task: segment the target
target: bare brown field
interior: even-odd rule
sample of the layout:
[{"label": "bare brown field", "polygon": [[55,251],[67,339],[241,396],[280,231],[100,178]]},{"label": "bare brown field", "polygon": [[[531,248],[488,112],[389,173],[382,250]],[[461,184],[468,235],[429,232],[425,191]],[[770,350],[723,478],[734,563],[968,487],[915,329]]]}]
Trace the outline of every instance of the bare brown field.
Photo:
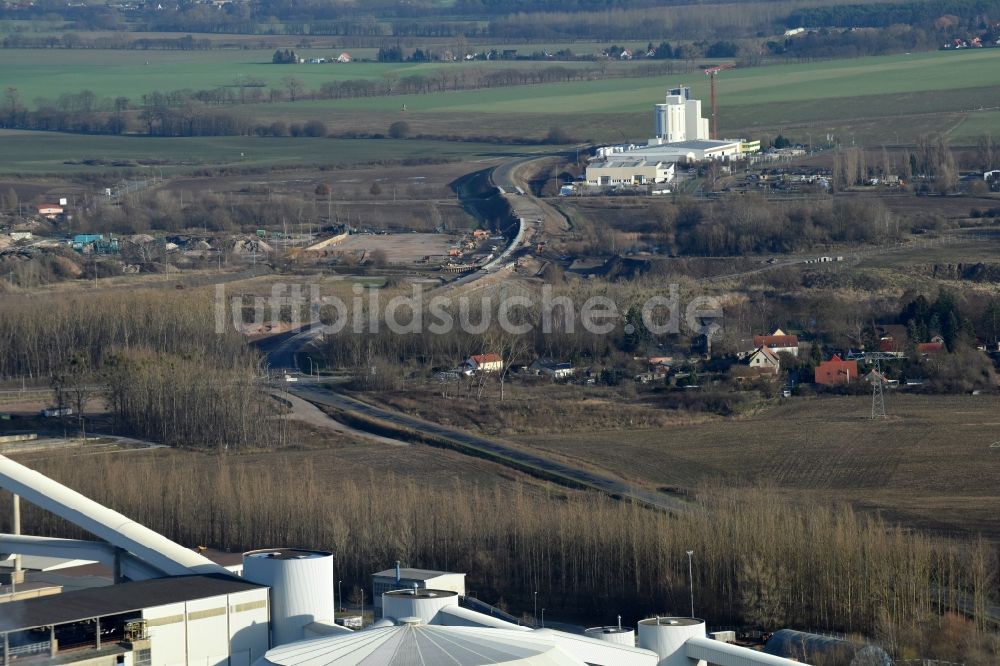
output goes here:
[{"label": "bare brown field", "polygon": [[446,256],[451,246],[458,240],[458,236],[451,234],[417,233],[382,235],[367,234],[353,235],[337,245],[332,249],[345,252],[362,251],[369,254],[378,251],[384,252],[388,264],[412,264],[421,260],[426,256]]},{"label": "bare brown field", "polygon": [[614,428],[669,428],[680,419],[699,418],[656,410],[634,401],[630,384],[617,388],[554,384],[550,380],[540,379],[536,382],[526,383],[522,380],[508,381],[504,400],[500,402],[497,382],[489,381],[481,399],[476,399],[476,388],[471,380],[462,380],[462,399],[455,399],[457,385],[451,383],[446,386],[435,382],[422,386],[409,385],[401,391],[366,394],[365,398],[403,412],[444,425],[460,428],[490,436],[526,435],[532,433],[565,432],[584,432]]},{"label": "bare brown field", "polygon": [[1000,234],[987,238],[969,238],[937,244],[916,244],[896,251],[877,254],[863,259],[858,265],[862,268],[907,268],[916,264],[931,266],[935,264],[960,263],[996,263],[1000,254]]},{"label": "bare brown field", "polygon": [[992,396],[920,396],[891,394],[888,398],[889,420],[869,421],[870,397],[831,397],[793,400],[754,416],[675,425],[664,428],[565,433],[514,438],[522,444],[603,467],[636,483],[692,489],[705,485],[768,484],[792,496],[849,501],[860,508],[881,513],[900,523],[937,532],[978,532],[1000,540],[1000,449],[989,446],[1000,439],[1000,399]]}]

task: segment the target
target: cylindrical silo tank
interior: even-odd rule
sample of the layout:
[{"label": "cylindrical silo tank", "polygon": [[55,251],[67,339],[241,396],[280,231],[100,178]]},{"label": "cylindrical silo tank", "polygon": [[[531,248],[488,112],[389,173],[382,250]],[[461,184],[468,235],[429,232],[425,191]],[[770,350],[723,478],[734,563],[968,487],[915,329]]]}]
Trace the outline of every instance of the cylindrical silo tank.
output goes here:
[{"label": "cylindrical silo tank", "polygon": [[243,557],[243,577],[249,581],[270,587],[271,623],[271,641],[273,647],[304,639],[304,626],[319,620],[333,620],[334,592],[333,555],[328,552],[284,548],[246,552]]},{"label": "cylindrical silo tank", "polygon": [[663,617],[640,620],[638,628],[638,647],[651,650],[659,656],[658,666],[690,666],[691,662],[686,655],[684,644],[691,637],[703,637],[707,634],[704,620],[692,618]]},{"label": "cylindrical silo tank", "polygon": [[636,642],[634,629],[632,627],[610,626],[588,628],[585,631],[585,636],[621,645],[635,647]]},{"label": "cylindrical silo tank", "polygon": [[422,588],[418,589],[414,588],[391,591],[384,593],[382,597],[382,614],[384,618],[392,619],[398,621],[403,618],[415,617],[430,625],[440,609],[446,607],[459,605],[458,593],[452,591],[438,590]]}]

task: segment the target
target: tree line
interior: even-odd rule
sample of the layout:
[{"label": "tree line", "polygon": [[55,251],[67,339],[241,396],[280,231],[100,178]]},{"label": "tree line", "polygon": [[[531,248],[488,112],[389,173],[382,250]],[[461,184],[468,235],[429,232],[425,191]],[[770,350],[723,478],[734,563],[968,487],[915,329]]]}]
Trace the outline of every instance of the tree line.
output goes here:
[{"label": "tree line", "polygon": [[792,11],[784,22],[788,28],[804,27],[864,27],[883,28],[896,25],[932,27],[943,17],[950,17],[967,25],[981,25],[984,17],[994,17],[1000,15],[1000,0],[924,0],[919,2],[835,4],[824,6],[806,7]]},{"label": "tree line", "polygon": [[[38,461],[37,469],[185,545],[202,544],[238,553],[267,544],[331,550],[338,580],[368,588],[371,574],[399,560],[405,565],[468,573],[467,587],[484,600],[528,615],[535,590],[550,615],[597,622],[620,614],[627,625],[652,615],[688,614],[688,550],[692,550],[696,613],[710,624],[768,631],[783,626],[864,634],[893,654],[991,664],[999,656],[986,611],[997,595],[997,548],[983,539],[941,539],[893,526],[877,516],[858,513],[846,505],[803,499],[793,503],[772,490],[756,488],[701,489],[695,499],[706,510],[672,515],[591,493],[565,493],[516,484],[486,487],[458,478],[450,484],[427,484],[390,474],[358,479],[330,478],[302,455],[274,452],[265,458],[159,452],[143,456],[55,458]],[[22,509],[25,528],[38,535],[78,536],[61,521],[29,505]],[[319,501],[335,488],[336,503]],[[10,510],[0,510],[0,523],[9,520]]]},{"label": "tree line", "polygon": [[103,35],[98,38],[87,38],[86,33],[68,32],[61,35],[36,35],[16,33],[5,36],[0,42],[0,47],[12,49],[18,48],[55,49],[92,49],[149,50],[207,50],[213,48],[213,42],[207,38],[196,39],[191,35],[175,38],[131,38],[124,34]]},{"label": "tree line", "polygon": [[281,411],[267,396],[258,357],[228,323],[223,332],[216,332],[213,301],[205,292],[132,291],[127,294],[94,294],[83,296],[50,296],[41,304],[37,298],[9,297],[0,301],[0,378],[51,379],[56,397],[72,395],[103,399],[108,406],[116,432],[170,445],[218,448],[259,448],[279,445],[288,436],[284,422],[273,418]]}]

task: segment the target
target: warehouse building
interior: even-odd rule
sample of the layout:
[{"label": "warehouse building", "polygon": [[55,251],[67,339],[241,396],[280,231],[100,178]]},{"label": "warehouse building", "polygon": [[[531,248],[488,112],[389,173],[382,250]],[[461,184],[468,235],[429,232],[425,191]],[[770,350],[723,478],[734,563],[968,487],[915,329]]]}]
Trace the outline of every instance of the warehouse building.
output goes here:
[{"label": "warehouse building", "polygon": [[403,567],[397,562],[395,568],[386,570],[373,574],[372,579],[373,604],[377,608],[382,609],[382,595],[390,591],[404,589],[425,589],[430,588],[451,591],[463,596],[466,594],[465,574]]},{"label": "warehouse building", "polygon": [[656,183],[665,183],[673,180],[675,172],[675,165],[660,160],[648,159],[627,154],[614,155],[588,165],[586,171],[586,180],[589,186],[641,185]]},{"label": "warehouse building", "polygon": [[3,604],[0,614],[0,633],[3,637],[3,664],[10,664],[12,659],[40,656],[64,662],[101,657],[110,660],[104,663],[159,664],[250,664],[262,657],[269,647],[268,632],[270,614],[267,588],[229,576],[194,575],[145,580],[69,592]]}]

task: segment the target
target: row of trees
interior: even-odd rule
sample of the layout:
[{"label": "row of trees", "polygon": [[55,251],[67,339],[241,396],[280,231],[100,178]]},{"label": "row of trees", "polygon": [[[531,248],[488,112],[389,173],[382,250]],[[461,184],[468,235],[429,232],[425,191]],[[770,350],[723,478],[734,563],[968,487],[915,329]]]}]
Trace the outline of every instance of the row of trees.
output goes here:
[{"label": "row of trees", "polygon": [[0,377],[49,378],[57,404],[72,407],[81,420],[87,401],[100,398],[106,401],[116,432],[175,446],[230,449],[272,447],[287,441],[287,425],[276,417],[279,406],[268,398],[266,384],[261,381],[259,360],[229,323],[217,332],[212,299],[205,293],[133,292],[127,294],[89,295],[78,298],[51,296],[43,306],[35,299],[12,297],[0,302]]},{"label": "row of trees", "polygon": [[[371,573],[398,559],[406,565],[468,572],[468,587],[488,601],[527,611],[535,591],[551,614],[594,620],[619,614],[626,625],[653,614],[687,614],[688,602],[688,550],[693,550],[695,606],[708,623],[764,629],[786,626],[864,633],[895,654],[990,664],[998,655],[986,636],[987,608],[996,592],[996,548],[988,543],[934,540],[838,505],[808,501],[793,505],[767,489],[707,490],[697,494],[706,511],[669,515],[594,494],[546,495],[519,485],[485,488],[460,481],[444,485],[420,483],[390,475],[352,481],[322,473],[299,454],[272,454],[267,458],[186,456],[164,453],[137,458],[48,459],[39,463],[40,471],[184,544],[204,544],[236,552],[271,543],[332,550],[338,579],[366,587]],[[32,507],[24,507],[24,523],[34,534],[69,536],[63,523]],[[955,635],[941,636],[945,612],[971,613],[976,622]],[[322,500],[336,487],[337,511]]]},{"label": "row of trees", "polygon": [[877,200],[841,200],[788,204],[776,203],[754,195],[727,197],[709,204],[682,202],[678,205],[663,204],[650,208],[651,219],[645,227],[659,239],[670,254],[713,256],[795,251],[833,242],[866,243],[881,242],[899,237],[907,225]]},{"label": "row of trees", "polygon": [[154,38],[130,38],[125,34],[107,35],[91,38],[87,37],[86,33],[68,32],[61,35],[47,34],[40,35],[19,33],[6,35],[0,42],[0,48],[78,49],[92,49],[149,50],[207,50],[213,47],[212,41],[206,38],[196,39],[191,35],[175,38],[166,37]]}]

